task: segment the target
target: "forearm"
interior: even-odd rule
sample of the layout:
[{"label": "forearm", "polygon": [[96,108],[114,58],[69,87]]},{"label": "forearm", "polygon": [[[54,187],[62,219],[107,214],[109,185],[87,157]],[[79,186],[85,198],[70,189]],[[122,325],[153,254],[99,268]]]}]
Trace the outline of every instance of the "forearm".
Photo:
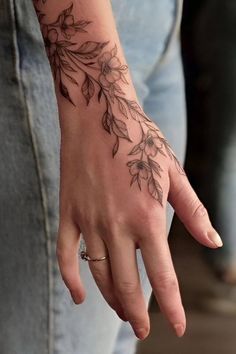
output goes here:
[{"label": "forearm", "polygon": [[91,139],[95,140],[91,149],[91,155],[97,147],[104,157],[114,156],[121,154],[130,155],[131,160],[127,158],[126,163],[132,176],[131,184],[136,183],[141,190],[141,178],[147,181],[150,195],[162,205],[162,189],[157,179],[161,174],[162,168],[152,159],[159,153],[167,157],[168,156],[177,161],[170,148],[159,130],[144,113],[139,105],[118,36],[109,0],[74,0],[73,2],[53,0],[34,0],[54,77],[59,109],[62,137],[66,140],[71,142],[80,140],[83,134],[83,141],[87,144]]},{"label": "forearm", "polygon": [[[36,7],[45,43],[46,49],[51,65],[54,78],[59,109],[61,125],[63,132],[73,129],[80,123],[80,118],[96,114],[98,122],[93,122],[94,127],[105,130],[113,136],[113,156],[116,152],[120,139],[127,142],[131,139],[129,125],[136,136],[138,127],[131,121],[142,117],[143,112],[137,104],[137,99],[128,68],[124,57],[112,12],[110,0],[82,0],[66,1],[48,0],[44,2],[37,0],[33,2]],[[66,119],[69,114],[71,119]],[[127,120],[128,116],[131,120]]]},{"label": "forearm", "polygon": [[50,61],[56,85],[56,89],[59,106],[64,105],[68,108],[71,104],[75,107],[86,108],[95,107],[105,103],[108,105],[108,110],[118,104],[124,109],[124,97],[132,99],[136,99],[135,93],[121,46],[117,32],[109,0],[74,0],[73,2],[67,1],[47,0],[43,2],[39,0],[34,1],[36,7],[48,56]]}]

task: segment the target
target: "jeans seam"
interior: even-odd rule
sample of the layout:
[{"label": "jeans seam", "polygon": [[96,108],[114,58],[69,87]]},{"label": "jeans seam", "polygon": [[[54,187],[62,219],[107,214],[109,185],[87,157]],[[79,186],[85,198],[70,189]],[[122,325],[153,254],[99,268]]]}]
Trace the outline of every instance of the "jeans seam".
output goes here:
[{"label": "jeans seam", "polygon": [[179,35],[179,32],[182,14],[183,1],[181,0],[175,0],[175,19],[173,22],[173,23],[170,35],[167,42],[166,47],[159,63],[160,67],[161,66],[165,64],[168,58],[168,55],[171,50],[172,45],[175,40]]},{"label": "jeans seam", "polygon": [[31,114],[24,87],[24,79],[23,81],[20,65],[20,54],[17,35],[17,12],[15,2],[15,0],[10,0],[11,12],[13,28],[14,56],[16,75],[17,80],[19,85],[19,92],[22,103],[23,108],[24,108],[32,146],[33,155],[35,162],[36,170],[41,198],[42,207],[44,218],[44,228],[46,239],[46,248],[48,259],[47,267],[48,271],[48,291],[49,295],[48,300],[48,353],[53,354],[53,336],[54,328],[53,324],[54,322],[52,309],[53,307],[53,273],[53,267],[51,257],[51,252],[52,248],[50,234],[50,226],[47,213],[48,207],[46,192],[43,186],[43,176],[38,151],[37,140],[33,131],[33,127],[32,114]]},{"label": "jeans seam", "polygon": [[172,24],[169,35],[167,38],[165,47],[161,56],[156,62],[149,73],[148,74],[144,82],[146,83],[155,71],[155,75],[156,74],[162,70],[163,66],[167,65],[171,50],[173,45],[177,39],[179,34],[179,28],[181,20],[182,12],[183,0],[175,0],[175,17]]}]

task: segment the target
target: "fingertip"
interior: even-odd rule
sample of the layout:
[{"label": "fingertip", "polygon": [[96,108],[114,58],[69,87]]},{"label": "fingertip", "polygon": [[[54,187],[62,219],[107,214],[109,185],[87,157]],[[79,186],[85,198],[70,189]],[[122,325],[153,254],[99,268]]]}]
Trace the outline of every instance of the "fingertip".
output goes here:
[{"label": "fingertip", "polygon": [[143,320],[139,319],[138,323],[131,321],[130,322],[130,323],[133,328],[135,334],[138,339],[143,340],[147,338],[150,332],[150,319],[148,313],[146,318],[143,318]]},{"label": "fingertip", "polygon": [[180,323],[176,324],[175,323],[174,328],[175,332],[178,338],[179,336],[179,338],[183,337],[184,333],[185,333],[186,327],[184,324]]},{"label": "fingertip", "polygon": [[178,338],[181,338],[184,334],[186,330],[186,317],[184,308],[182,305],[182,308],[179,313],[178,316],[177,315],[174,320],[172,317],[171,323],[170,321],[171,326],[175,333]]},{"label": "fingertip", "polygon": [[150,329],[148,328],[142,327],[144,328],[141,328],[135,329],[135,334],[138,339],[143,340],[147,338],[150,332]]},{"label": "fingertip", "polygon": [[76,305],[82,304],[84,301],[86,297],[84,289],[83,290],[77,291],[75,291],[69,290],[73,301]]},{"label": "fingertip", "polygon": [[207,232],[207,237],[211,243],[213,248],[220,248],[224,245],[223,244],[222,240],[220,236],[216,231],[216,230],[213,229],[213,230]]}]

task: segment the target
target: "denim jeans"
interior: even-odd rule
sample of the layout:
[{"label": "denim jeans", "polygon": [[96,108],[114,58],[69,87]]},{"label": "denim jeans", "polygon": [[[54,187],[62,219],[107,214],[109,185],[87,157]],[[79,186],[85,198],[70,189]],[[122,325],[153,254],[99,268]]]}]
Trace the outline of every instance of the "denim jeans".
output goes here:
[{"label": "denim jeans", "polygon": [[[81,275],[87,291],[87,297],[84,303],[78,306],[74,305],[60,276],[55,254],[55,246],[58,224],[59,154],[60,135],[57,108],[52,78],[36,16],[31,1],[25,0],[0,0],[0,132],[1,136],[0,153],[0,235],[1,239],[0,256],[0,346],[1,354],[131,354],[135,353],[136,339],[128,323],[123,323],[109,307],[103,299],[95,284],[86,262],[81,261]],[[185,152],[185,108],[184,87],[180,55],[178,30],[182,4],[176,0],[119,1],[113,0],[114,13],[123,46],[140,102],[146,112],[161,128],[181,161],[183,161]],[[148,303],[151,293],[151,289],[139,251],[137,250],[138,264],[144,293]],[[168,213],[168,229],[169,229],[173,213],[170,207]]]}]

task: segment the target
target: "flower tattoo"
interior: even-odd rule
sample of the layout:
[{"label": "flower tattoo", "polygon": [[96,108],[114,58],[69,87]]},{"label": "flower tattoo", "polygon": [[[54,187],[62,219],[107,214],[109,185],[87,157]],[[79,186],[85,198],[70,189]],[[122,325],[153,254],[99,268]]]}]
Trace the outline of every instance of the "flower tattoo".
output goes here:
[{"label": "flower tattoo", "polygon": [[46,50],[48,57],[53,58],[54,60],[54,55],[56,51],[57,47],[56,43],[58,42],[58,34],[57,30],[53,28],[51,29],[48,28],[48,26],[43,26],[42,31],[44,39],[44,42]]},{"label": "flower tattoo", "polygon": [[109,88],[111,87],[117,82],[121,79],[123,82],[128,83],[124,75],[128,68],[127,65],[121,65],[121,63],[118,57],[116,56],[117,52],[117,47],[115,46],[111,52],[107,51],[102,54],[98,59],[98,65],[99,63],[101,69],[101,73],[99,77],[99,81],[103,87],[107,87]]},{"label": "flower tattoo", "polygon": [[[114,137],[114,144],[112,150],[113,159],[118,151],[122,139],[132,143],[127,127],[126,120],[132,119],[139,125],[142,137],[139,143],[133,146],[128,155],[136,158],[127,162],[131,179],[130,186],[136,183],[141,191],[144,183],[150,195],[163,206],[163,191],[159,181],[163,171],[159,163],[153,159],[159,155],[168,157],[174,161],[177,168],[180,173],[184,173],[180,164],[170,147],[167,141],[163,138],[158,129],[146,115],[136,101],[127,99],[120,85],[128,85],[129,83],[125,75],[128,70],[128,66],[121,63],[117,51],[117,47],[115,44],[112,49],[108,49],[108,45],[109,41],[102,42],[90,41],[84,41],[79,47],[76,41],[73,42],[73,38],[78,33],[87,33],[87,27],[93,22],[84,20],[75,20],[73,13],[73,2],[68,7],[59,14],[55,22],[49,23],[45,22],[45,15],[36,6],[36,12],[40,23],[46,50],[50,63],[55,81],[58,85],[61,95],[72,104],[75,105],[69,89],[69,83],[76,85],[81,91],[82,96],[87,104],[96,99],[96,103],[105,102],[105,110],[101,118],[102,125],[106,132]],[[114,113],[114,107],[118,107],[120,115],[118,119]],[[72,75],[79,72],[83,76],[82,81],[77,79],[77,75]],[[36,4],[40,2],[45,3],[47,0],[35,0]]]}]

